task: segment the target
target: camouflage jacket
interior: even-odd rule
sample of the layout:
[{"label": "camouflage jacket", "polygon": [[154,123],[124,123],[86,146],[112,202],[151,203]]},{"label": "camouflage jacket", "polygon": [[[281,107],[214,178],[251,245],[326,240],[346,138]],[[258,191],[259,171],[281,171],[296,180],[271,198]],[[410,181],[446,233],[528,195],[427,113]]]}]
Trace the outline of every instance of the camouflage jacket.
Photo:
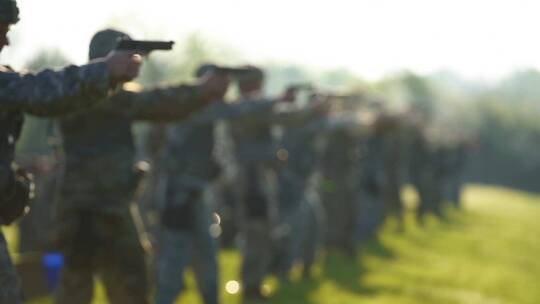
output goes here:
[{"label": "camouflage jacket", "polygon": [[280,143],[274,137],[272,131],[272,126],[279,126],[289,129],[298,127],[304,125],[313,113],[300,108],[288,107],[282,107],[280,102],[276,100],[257,100],[253,101],[240,101],[237,105],[238,111],[243,114],[242,116],[232,119],[230,123],[231,135],[234,145],[235,158],[238,163],[247,163],[263,161],[272,161],[276,160],[276,154],[280,147]]},{"label": "camouflage jacket", "polygon": [[113,95],[107,103],[96,107],[87,112],[65,117],[59,122],[63,137],[66,167],[65,180],[62,187],[63,203],[73,207],[104,208],[111,207],[114,211],[119,203],[125,206],[125,197],[131,195],[137,181],[132,168],[135,156],[135,150],[134,139],[131,132],[131,124],[136,120],[163,122],[184,118],[197,109],[205,105],[198,99],[198,87],[184,85],[175,87],[161,88],[140,92],[134,92],[122,90]]},{"label": "camouflage jacket", "polygon": [[15,144],[19,136],[23,121],[23,112],[43,116],[55,116],[65,114],[99,102],[105,97],[109,90],[109,82],[107,70],[104,63],[93,63],[85,66],[71,66],[57,72],[47,70],[37,74],[28,74],[24,75],[17,73],[6,67],[0,67],[0,195],[7,195],[12,177],[12,169]]},{"label": "camouflage jacket", "polygon": [[215,158],[214,147],[216,140],[214,134],[215,122],[222,120],[230,121],[234,129],[233,138],[235,142],[236,158],[241,162],[247,162],[255,160],[269,160],[274,158],[278,146],[271,133],[271,127],[276,124],[286,126],[292,129],[291,125],[306,121],[302,118],[307,111],[301,111],[297,109],[278,109],[276,101],[266,100],[258,101],[245,101],[233,103],[218,102],[213,104],[184,122],[175,124],[170,127],[167,141],[165,166],[169,174],[173,174],[184,179],[187,185],[195,187],[204,187],[220,172],[220,166]]},{"label": "camouflage jacket", "polygon": [[211,180],[216,177],[220,170],[220,166],[214,156],[214,147],[216,143],[216,139],[214,133],[215,124],[219,121],[233,121],[247,123],[264,111],[269,110],[273,106],[273,102],[255,103],[245,103],[241,102],[235,103],[216,102],[202,111],[201,111],[186,121],[171,125],[169,129],[166,149],[165,166],[167,169],[167,173],[183,180],[187,186],[201,188],[206,187]]},{"label": "camouflage jacket", "polygon": [[219,173],[220,167],[214,158],[214,152],[215,138],[214,133],[215,123],[231,110],[224,102],[216,102],[184,122],[172,124],[169,126],[165,148],[164,166],[168,175],[173,175],[187,186],[199,189],[204,189]]},{"label": "camouflage jacket", "polygon": [[355,185],[359,176],[359,168],[363,143],[365,136],[369,131],[367,127],[360,124],[352,117],[343,114],[339,116],[328,118],[325,128],[325,144],[321,156],[321,170],[326,180],[346,180],[348,185]]},{"label": "camouflage jacket", "polygon": [[298,111],[303,113],[297,117],[295,124],[290,124],[282,125],[283,130],[279,142],[279,149],[284,149],[287,153],[287,168],[293,171],[299,177],[306,179],[316,170],[320,158],[319,151],[320,137],[328,131],[328,119],[325,117],[320,117],[308,108],[296,108],[294,112]]}]

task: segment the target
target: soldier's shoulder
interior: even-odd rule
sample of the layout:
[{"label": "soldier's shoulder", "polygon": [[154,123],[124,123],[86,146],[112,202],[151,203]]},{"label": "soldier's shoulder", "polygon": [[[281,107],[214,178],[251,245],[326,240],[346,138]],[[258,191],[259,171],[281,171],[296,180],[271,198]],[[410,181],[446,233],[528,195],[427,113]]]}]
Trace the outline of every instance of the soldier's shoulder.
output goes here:
[{"label": "soldier's shoulder", "polygon": [[4,83],[7,82],[14,80],[20,77],[20,75],[13,70],[10,66],[2,65],[0,65],[0,82]]},{"label": "soldier's shoulder", "polygon": [[14,73],[15,71],[11,66],[7,65],[0,65],[0,73]]}]

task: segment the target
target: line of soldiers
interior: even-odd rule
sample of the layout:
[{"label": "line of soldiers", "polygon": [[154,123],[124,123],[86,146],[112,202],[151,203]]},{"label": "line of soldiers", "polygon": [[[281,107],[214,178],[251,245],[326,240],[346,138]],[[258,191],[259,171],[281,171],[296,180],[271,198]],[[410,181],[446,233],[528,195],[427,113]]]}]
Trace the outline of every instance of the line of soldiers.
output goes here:
[{"label": "line of soldiers", "polygon": [[[465,150],[460,141],[444,142],[412,113],[394,114],[384,108],[384,103],[367,95],[339,96],[319,92],[309,85],[291,86],[281,97],[264,97],[264,72],[257,67],[226,68],[211,64],[202,65],[196,73],[197,82],[144,90],[123,84],[138,76],[142,53],[115,50],[118,42],[132,39],[125,33],[109,29],[96,33],[90,43],[89,64],[35,74],[19,74],[7,67],[0,67],[0,218],[2,225],[9,225],[26,213],[33,190],[32,176],[14,163],[14,147],[22,126],[24,113],[58,117],[64,157],[63,172],[58,191],[60,198],[55,207],[55,227],[51,244],[63,254],[65,261],[55,299],[56,303],[90,303],[93,296],[94,279],[97,275],[103,283],[111,303],[173,303],[184,287],[183,276],[187,267],[192,266],[204,303],[219,303],[218,240],[224,245],[238,245],[243,258],[240,273],[245,299],[264,299],[260,286],[268,274],[287,281],[294,266],[302,264],[304,277],[312,276],[312,267],[323,248],[341,251],[352,257],[356,255],[358,239],[375,236],[387,215],[397,215],[402,230],[404,209],[399,190],[408,180],[417,188],[420,198],[419,221],[429,212],[443,216],[442,202],[446,199],[458,203]],[[20,283],[8,253],[5,239],[0,232],[0,304],[22,303]],[[136,145],[131,129],[136,120],[159,123],[155,137],[160,137],[161,148],[152,148],[152,170],[147,162],[136,162]],[[7,37],[10,26],[18,22],[19,11],[14,0],[0,0],[0,49],[9,44]],[[238,88],[238,97],[231,101],[224,97],[232,84]]]},{"label": "line of soldiers", "polygon": [[452,202],[459,207],[466,148],[464,140],[436,134],[416,112],[395,113],[385,108],[386,101],[367,95],[340,96],[321,93],[311,86],[292,85],[278,98],[263,97],[265,74],[258,68],[231,69],[208,64],[200,67],[197,73],[198,78],[209,70],[220,71],[229,74],[238,88],[239,96],[236,100],[216,102],[182,122],[170,125],[167,129],[162,153],[154,165],[167,172],[148,184],[165,184],[153,204],[160,204],[161,226],[157,237],[156,274],[156,303],[173,303],[182,290],[185,269],[191,265],[204,303],[218,303],[218,267],[216,261],[219,246],[240,248],[242,259],[240,274],[244,299],[264,299],[266,295],[261,288],[264,279],[271,274],[285,282],[289,280],[292,269],[300,265],[304,279],[312,276],[313,264],[323,251],[339,251],[351,257],[356,257],[358,240],[375,237],[388,215],[397,217],[399,231],[403,230],[404,204],[400,193],[406,183],[412,183],[420,197],[417,215],[420,225],[428,212],[443,217],[443,202]]}]

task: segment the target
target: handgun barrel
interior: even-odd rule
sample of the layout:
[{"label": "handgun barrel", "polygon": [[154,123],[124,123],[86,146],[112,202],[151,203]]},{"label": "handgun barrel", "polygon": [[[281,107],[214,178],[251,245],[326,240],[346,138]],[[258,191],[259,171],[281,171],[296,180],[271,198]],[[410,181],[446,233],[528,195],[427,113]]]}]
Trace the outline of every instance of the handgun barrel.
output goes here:
[{"label": "handgun barrel", "polygon": [[153,41],[131,40],[120,40],[117,45],[116,49],[121,50],[126,50],[141,51],[148,52],[156,50],[172,50],[174,43],[173,41]]}]

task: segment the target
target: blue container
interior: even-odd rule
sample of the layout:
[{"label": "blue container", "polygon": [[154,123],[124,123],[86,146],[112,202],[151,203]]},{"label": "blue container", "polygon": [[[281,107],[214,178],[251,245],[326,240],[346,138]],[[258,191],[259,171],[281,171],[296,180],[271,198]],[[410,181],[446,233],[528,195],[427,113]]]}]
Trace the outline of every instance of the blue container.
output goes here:
[{"label": "blue container", "polygon": [[64,258],[62,254],[58,253],[47,253],[43,255],[43,265],[45,269],[46,273],[47,285],[50,292],[54,292],[58,285],[61,271],[64,265]]}]

